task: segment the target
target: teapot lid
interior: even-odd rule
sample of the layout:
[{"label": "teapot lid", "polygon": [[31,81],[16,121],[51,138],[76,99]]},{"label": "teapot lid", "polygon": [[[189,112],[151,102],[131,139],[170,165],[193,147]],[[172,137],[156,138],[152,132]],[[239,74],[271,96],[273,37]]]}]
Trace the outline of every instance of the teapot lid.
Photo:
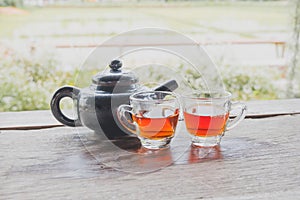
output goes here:
[{"label": "teapot lid", "polygon": [[138,78],[132,72],[128,71],[121,71],[122,63],[120,60],[113,60],[109,65],[110,69],[109,73],[99,73],[92,78],[92,83],[96,85],[97,86],[97,90],[100,90],[110,92],[116,92],[120,93],[124,92],[128,92],[136,89],[137,87],[136,83],[138,82]]}]

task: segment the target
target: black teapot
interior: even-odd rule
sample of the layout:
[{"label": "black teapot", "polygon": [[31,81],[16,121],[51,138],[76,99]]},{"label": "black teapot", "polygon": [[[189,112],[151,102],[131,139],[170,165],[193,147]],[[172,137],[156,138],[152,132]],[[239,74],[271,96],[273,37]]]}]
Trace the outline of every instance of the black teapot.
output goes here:
[{"label": "black teapot", "polygon": [[[110,139],[112,139],[132,134],[126,131],[118,121],[116,112],[119,105],[124,104],[129,104],[129,96],[136,92],[151,90],[160,91],[174,91],[178,86],[177,82],[173,80],[168,81],[156,87],[151,89],[141,85],[138,82],[138,78],[130,71],[121,71],[122,62],[118,60],[114,60],[109,65],[110,69],[110,73],[97,73],[92,79],[92,83],[89,87],[81,89],[71,86],[65,86],[58,89],[54,94],[51,101],[51,110],[54,116],[57,120],[65,125],[74,127],[83,125],[93,130],[97,133],[103,133]],[[71,119],[65,115],[63,113],[60,108],[60,100],[66,97],[73,98],[75,108],[77,112],[77,119]]]}]

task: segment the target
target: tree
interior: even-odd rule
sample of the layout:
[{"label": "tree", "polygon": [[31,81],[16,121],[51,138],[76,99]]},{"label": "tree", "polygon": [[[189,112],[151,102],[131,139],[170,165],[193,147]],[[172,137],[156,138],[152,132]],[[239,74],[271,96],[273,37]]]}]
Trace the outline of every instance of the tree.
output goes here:
[{"label": "tree", "polygon": [[292,38],[291,49],[292,53],[290,62],[289,67],[289,78],[287,92],[287,97],[291,97],[290,98],[297,96],[294,91],[295,89],[295,81],[296,71],[297,67],[300,67],[299,59],[300,49],[299,45],[300,41],[299,39],[300,33],[300,0],[292,0],[294,9],[293,16],[293,34]]}]

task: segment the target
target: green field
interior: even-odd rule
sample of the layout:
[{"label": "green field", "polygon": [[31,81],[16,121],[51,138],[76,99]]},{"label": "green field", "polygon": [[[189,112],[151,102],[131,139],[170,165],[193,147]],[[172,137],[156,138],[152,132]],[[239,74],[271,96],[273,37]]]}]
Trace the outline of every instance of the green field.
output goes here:
[{"label": "green field", "polygon": [[225,35],[228,37],[261,38],[268,34],[282,34],[288,32],[288,26],[292,11],[289,4],[280,2],[266,3],[259,2],[255,3],[240,3],[202,3],[184,4],[180,3],[164,4],[151,4],[114,6],[62,7],[24,8],[29,14],[19,15],[0,15],[0,37],[32,38],[33,37],[46,39],[72,37],[105,37],[131,29],[148,26],[162,27],[176,30],[192,36],[211,34],[212,36]]}]

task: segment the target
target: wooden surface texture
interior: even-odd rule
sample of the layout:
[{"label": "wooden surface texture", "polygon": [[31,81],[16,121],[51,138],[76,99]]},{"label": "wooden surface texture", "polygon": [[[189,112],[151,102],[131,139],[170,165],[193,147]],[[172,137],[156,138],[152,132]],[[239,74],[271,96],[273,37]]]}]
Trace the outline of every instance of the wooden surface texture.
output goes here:
[{"label": "wooden surface texture", "polygon": [[[12,113],[0,113],[1,128],[0,137],[0,199],[299,199],[300,193],[300,148],[299,143],[300,125],[300,100],[288,100],[248,102],[248,118],[231,131],[227,131],[219,148],[196,148],[191,146],[189,136],[186,132],[183,122],[180,122],[176,136],[172,141],[169,149],[158,151],[151,151],[140,148],[138,139],[128,137],[121,140],[110,141],[101,135],[97,135],[85,128],[60,127],[56,121],[47,122],[47,118],[52,118],[51,113],[47,111]],[[55,125],[59,127],[47,128],[46,125]]]}]

